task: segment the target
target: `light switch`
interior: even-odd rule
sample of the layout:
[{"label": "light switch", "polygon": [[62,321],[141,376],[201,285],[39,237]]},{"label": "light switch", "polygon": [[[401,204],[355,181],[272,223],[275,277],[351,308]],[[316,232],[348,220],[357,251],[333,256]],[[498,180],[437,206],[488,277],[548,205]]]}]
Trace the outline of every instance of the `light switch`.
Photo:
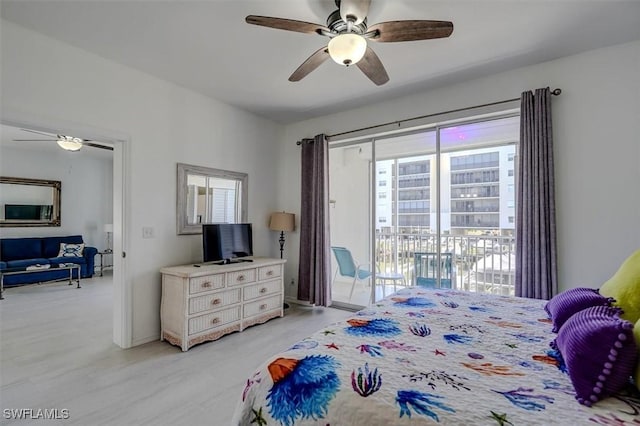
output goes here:
[{"label": "light switch", "polygon": [[150,238],[155,238],[155,231],[153,227],[143,227],[142,230],[142,237],[147,239]]}]

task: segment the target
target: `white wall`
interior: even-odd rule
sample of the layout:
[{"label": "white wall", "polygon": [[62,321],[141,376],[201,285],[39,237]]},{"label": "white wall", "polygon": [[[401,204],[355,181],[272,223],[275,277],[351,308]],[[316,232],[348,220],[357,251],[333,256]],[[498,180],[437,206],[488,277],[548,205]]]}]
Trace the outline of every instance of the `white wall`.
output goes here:
[{"label": "white wall", "polygon": [[61,227],[53,227],[2,228],[1,237],[30,237],[70,235],[82,235],[85,244],[100,249],[106,249],[106,236],[103,231],[103,224],[111,223],[113,199],[112,187],[113,175],[113,159],[107,156],[90,156],[87,150],[94,149],[86,147],[78,152],[70,152],[59,149],[44,152],[24,149],[3,147],[0,151],[0,173],[4,176],[54,180],[61,181]]},{"label": "white wall", "polygon": [[[288,190],[280,192],[279,204],[288,211],[299,213],[300,197],[300,182],[290,178],[300,174],[300,154],[294,141],[321,133],[331,134],[398,120],[518,97],[522,91],[548,86],[562,88],[562,95],[553,99],[559,274],[560,289],[582,286],[598,287],[613,274],[625,258],[640,245],[640,191],[637,187],[640,175],[640,41],[629,43],[596,50],[467,82],[293,124],[286,127],[280,146],[279,186]],[[289,235],[287,277],[297,277],[299,233]],[[295,286],[287,286],[288,295],[296,295]]]},{"label": "white wall", "polygon": [[[249,221],[254,222],[254,250],[257,255],[278,256],[277,234],[267,230],[268,214],[283,208],[277,202],[277,172],[279,165],[277,142],[281,137],[280,125],[185,89],[54,40],[2,19],[0,31],[2,58],[1,71],[2,117],[25,117],[33,123],[74,123],[100,130],[107,134],[125,135],[127,156],[126,169],[128,234],[126,247],[128,267],[127,286],[131,287],[133,302],[133,321],[132,340],[134,345],[158,339],[161,282],[159,269],[164,266],[195,262],[201,259],[201,236],[176,236],[176,162],[249,173]],[[142,227],[154,227],[155,239],[142,239]]]}]

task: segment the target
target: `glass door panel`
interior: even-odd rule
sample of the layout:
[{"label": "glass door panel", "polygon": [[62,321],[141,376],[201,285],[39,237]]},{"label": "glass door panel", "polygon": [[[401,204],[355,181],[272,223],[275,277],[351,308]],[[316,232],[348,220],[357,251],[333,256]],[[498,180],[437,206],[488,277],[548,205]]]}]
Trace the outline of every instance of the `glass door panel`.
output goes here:
[{"label": "glass door panel", "polygon": [[375,190],[375,262],[377,269],[375,291],[372,299],[376,301],[406,286],[422,285],[425,278],[415,274],[421,271],[419,266],[424,255],[433,252],[435,244],[435,231],[432,212],[434,208],[435,194],[433,184],[435,154],[436,150],[436,131],[427,131],[419,133],[375,140],[376,173]]},{"label": "glass door panel", "polygon": [[330,234],[332,249],[332,294],[333,304],[337,306],[358,307],[368,306],[371,299],[372,266],[371,261],[371,178],[372,144],[368,142],[355,145],[329,148],[330,202]]},{"label": "glass door panel", "polygon": [[519,117],[515,116],[440,128],[440,261],[436,264],[440,270],[435,272],[441,277],[440,287],[508,295],[514,295],[515,259],[515,159],[517,141],[519,137]]}]

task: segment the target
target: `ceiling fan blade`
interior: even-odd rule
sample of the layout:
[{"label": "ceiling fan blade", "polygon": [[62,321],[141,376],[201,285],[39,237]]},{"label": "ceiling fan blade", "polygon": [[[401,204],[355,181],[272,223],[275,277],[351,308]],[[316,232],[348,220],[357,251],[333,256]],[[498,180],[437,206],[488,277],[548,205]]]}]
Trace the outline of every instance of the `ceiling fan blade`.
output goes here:
[{"label": "ceiling fan blade", "polygon": [[315,52],[298,67],[292,74],[288,80],[294,82],[299,81],[313,71],[330,57],[328,51],[328,47],[324,46]]},{"label": "ceiling fan blade", "polygon": [[453,31],[453,23],[448,21],[416,20],[404,20],[402,21],[391,21],[375,24],[369,27],[367,33],[376,33],[369,38],[378,42],[396,42],[422,40],[449,37]]},{"label": "ceiling fan blade", "polygon": [[324,35],[331,32],[328,28],[322,25],[307,22],[288,19],[273,17],[250,15],[246,17],[246,22],[250,24],[268,27],[278,29],[303,33]]},{"label": "ceiling fan blade", "polygon": [[340,16],[344,22],[352,21],[354,25],[358,25],[367,17],[371,1],[372,0],[340,0]]},{"label": "ceiling fan blade", "polygon": [[83,145],[89,146],[91,147],[98,148],[106,150],[113,151],[114,149],[114,148],[110,146],[97,144],[88,142],[83,142]]},{"label": "ceiling fan blade", "polygon": [[38,134],[40,135],[52,137],[53,136],[58,136],[55,134],[47,133],[33,130],[21,128],[20,130],[27,132]]},{"label": "ceiling fan blade", "polygon": [[32,142],[45,141],[49,141],[54,142],[58,140],[56,139],[39,139],[35,140],[23,139],[13,139],[13,141],[22,142]]},{"label": "ceiling fan blade", "polygon": [[382,63],[373,50],[368,46],[364,56],[359,62],[355,63],[361,71],[372,81],[379,86],[384,84],[389,81],[388,75]]}]

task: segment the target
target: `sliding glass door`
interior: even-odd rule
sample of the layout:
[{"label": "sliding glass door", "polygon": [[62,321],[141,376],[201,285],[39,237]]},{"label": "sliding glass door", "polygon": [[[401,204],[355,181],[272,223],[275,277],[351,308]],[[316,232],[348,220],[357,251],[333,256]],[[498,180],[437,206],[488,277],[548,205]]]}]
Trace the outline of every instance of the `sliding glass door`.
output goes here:
[{"label": "sliding glass door", "polygon": [[332,146],[330,153],[331,235],[332,245],[348,247],[355,260],[366,268],[370,275],[362,273],[353,277],[341,275],[334,255],[334,270],[338,270],[333,292],[334,300],[360,306],[376,301],[406,286],[418,286],[435,289],[444,288],[512,295],[515,275],[515,200],[516,152],[519,135],[519,116],[504,117],[461,122],[350,145]]}]

